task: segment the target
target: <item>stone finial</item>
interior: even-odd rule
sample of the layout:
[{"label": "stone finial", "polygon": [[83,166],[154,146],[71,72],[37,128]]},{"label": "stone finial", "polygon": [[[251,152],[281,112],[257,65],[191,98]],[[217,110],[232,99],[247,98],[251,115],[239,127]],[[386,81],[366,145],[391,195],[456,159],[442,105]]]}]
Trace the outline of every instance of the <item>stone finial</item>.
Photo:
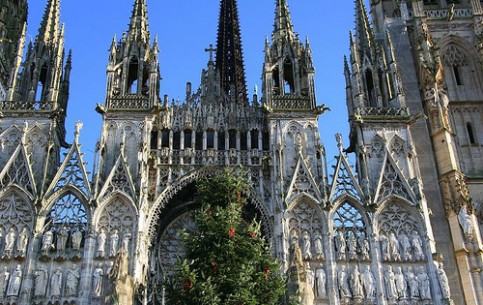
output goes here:
[{"label": "stone finial", "polygon": [[76,121],[75,126],[74,138],[75,143],[78,143],[80,132],[82,130],[83,126],[83,122],[81,121]]}]

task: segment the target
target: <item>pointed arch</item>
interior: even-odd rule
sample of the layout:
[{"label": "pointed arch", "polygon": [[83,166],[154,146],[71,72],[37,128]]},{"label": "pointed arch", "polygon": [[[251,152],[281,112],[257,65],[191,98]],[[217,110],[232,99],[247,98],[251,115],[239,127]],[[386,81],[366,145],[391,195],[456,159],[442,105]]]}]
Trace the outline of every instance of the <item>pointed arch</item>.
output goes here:
[{"label": "pointed arch", "polygon": [[317,201],[306,195],[301,195],[288,204],[287,210],[284,215],[287,225],[288,233],[290,237],[297,236],[301,241],[303,232],[306,231],[314,235],[322,235],[326,233],[324,228],[327,228],[327,217],[325,212],[320,207]]},{"label": "pointed arch", "polygon": [[375,157],[380,158],[384,155],[385,149],[384,150],[386,140],[379,135],[377,134],[372,138],[371,142],[369,150],[368,148],[369,154],[368,152],[369,157]]},{"label": "pointed arch", "polygon": [[11,126],[0,134],[0,168],[3,168],[8,160],[15,150],[18,145],[20,144],[21,140],[22,130],[17,126]]},{"label": "pointed arch", "polygon": [[104,199],[103,203],[101,203],[98,209],[95,213],[93,222],[95,231],[98,232],[104,231],[105,232],[114,232],[116,229],[119,233],[126,234],[132,234],[135,229],[136,221],[138,212],[133,201],[127,196],[119,192],[115,192]]},{"label": "pointed arch", "polygon": [[137,56],[132,56],[129,62],[128,72],[127,79],[127,90],[125,90],[129,93],[134,94],[140,93],[138,92],[139,68],[139,60]]},{"label": "pointed arch", "polygon": [[23,190],[16,186],[12,186],[0,193],[0,223],[5,227],[15,227],[17,234],[26,225],[29,229],[31,233],[34,228],[35,215],[36,209],[32,204],[28,194]]}]

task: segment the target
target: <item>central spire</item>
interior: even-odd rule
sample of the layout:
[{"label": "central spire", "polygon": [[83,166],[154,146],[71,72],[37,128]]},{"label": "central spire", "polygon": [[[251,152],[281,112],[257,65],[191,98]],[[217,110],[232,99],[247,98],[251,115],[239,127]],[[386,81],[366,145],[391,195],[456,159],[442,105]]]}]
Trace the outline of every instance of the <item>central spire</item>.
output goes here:
[{"label": "central spire", "polygon": [[221,0],[217,42],[216,67],[220,75],[221,89],[239,103],[247,103],[247,92],[242,47],[237,5],[236,0]]},{"label": "central spire", "polygon": [[129,35],[137,41],[141,40],[140,41],[145,43],[149,43],[150,37],[148,22],[147,13],[147,9],[146,0],[136,0],[134,4],[133,9],[131,20],[129,28]]}]

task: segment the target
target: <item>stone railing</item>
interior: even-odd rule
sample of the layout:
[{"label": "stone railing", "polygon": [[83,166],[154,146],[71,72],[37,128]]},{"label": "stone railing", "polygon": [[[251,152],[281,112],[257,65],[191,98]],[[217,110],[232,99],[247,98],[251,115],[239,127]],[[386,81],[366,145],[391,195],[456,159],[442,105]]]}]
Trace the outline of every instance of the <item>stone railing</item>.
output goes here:
[{"label": "stone railing", "polygon": [[312,107],[312,105],[309,97],[294,95],[286,95],[282,96],[274,96],[272,100],[272,109],[275,110],[310,110]]},{"label": "stone railing", "polygon": [[43,102],[35,101],[0,101],[0,111],[5,112],[28,111],[51,111],[56,110],[57,104],[51,101],[41,101]]},{"label": "stone railing", "polygon": [[113,97],[108,98],[107,104],[107,108],[113,110],[146,110],[150,108],[148,97],[144,96],[137,95],[131,94],[126,95]]},{"label": "stone railing", "polygon": [[270,156],[270,152],[257,149],[247,150],[235,150],[237,149],[223,150],[210,149],[204,150],[197,150],[190,148],[178,150],[167,148],[162,148],[157,150],[151,150],[151,158],[157,160],[157,165],[170,165],[201,166],[209,164],[210,165],[221,166],[232,165],[255,166],[261,166],[266,159]]},{"label": "stone railing", "polygon": [[408,116],[409,114],[408,108],[404,107],[400,108],[390,107],[361,107],[355,109],[355,115],[364,116]]},{"label": "stone railing", "polygon": [[[448,8],[443,10],[439,9],[437,10],[427,10],[425,11],[426,15],[429,19],[444,19],[448,18],[449,12]],[[470,8],[464,8],[460,9],[455,9],[454,12],[454,18],[471,18],[473,15],[473,10]]]}]

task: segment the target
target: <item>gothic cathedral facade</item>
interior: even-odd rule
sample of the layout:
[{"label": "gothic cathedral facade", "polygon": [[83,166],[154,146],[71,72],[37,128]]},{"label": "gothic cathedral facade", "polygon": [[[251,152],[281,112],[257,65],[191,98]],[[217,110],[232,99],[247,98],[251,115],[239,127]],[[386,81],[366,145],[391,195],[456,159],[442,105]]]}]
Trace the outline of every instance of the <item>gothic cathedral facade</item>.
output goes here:
[{"label": "gothic cathedral facade", "polygon": [[103,119],[101,135],[96,149],[98,157],[92,175],[88,174],[79,142],[80,122],[76,125],[73,143],[66,143],[65,119],[68,107],[72,55],[64,50],[64,27],[60,21],[60,0],[46,0],[46,8],[37,37],[26,45],[27,0],[0,0],[0,305],[55,304],[114,304],[113,293],[121,280],[113,275],[120,253],[129,253],[123,272],[128,277],[119,304],[164,305],[163,285],[183,251],[178,232],[194,228],[192,214],[199,206],[195,185],[197,179],[213,176],[227,168],[243,166],[251,185],[250,203],[246,206],[245,217],[258,218],[274,255],[280,259],[288,276],[292,270],[291,251],[301,249],[303,282],[295,283],[304,305],[385,304],[483,304],[483,190],[483,9],[479,0],[369,0],[370,12],[361,0],[354,0],[356,27],[350,36],[350,52],[344,63],[350,134],[345,147],[341,135],[337,135],[339,153],[334,170],[329,172],[317,122],[327,109],[316,101],[311,43],[298,39],[286,0],[276,0],[274,29],[265,46],[261,93],[247,96],[237,0],[221,0],[217,44],[205,69],[196,90],[188,82],[184,101],[173,103],[159,94],[160,78],[157,40],[150,37],[146,0],[135,0],[128,30],[111,44],[108,56],[106,100],[95,109]]}]

